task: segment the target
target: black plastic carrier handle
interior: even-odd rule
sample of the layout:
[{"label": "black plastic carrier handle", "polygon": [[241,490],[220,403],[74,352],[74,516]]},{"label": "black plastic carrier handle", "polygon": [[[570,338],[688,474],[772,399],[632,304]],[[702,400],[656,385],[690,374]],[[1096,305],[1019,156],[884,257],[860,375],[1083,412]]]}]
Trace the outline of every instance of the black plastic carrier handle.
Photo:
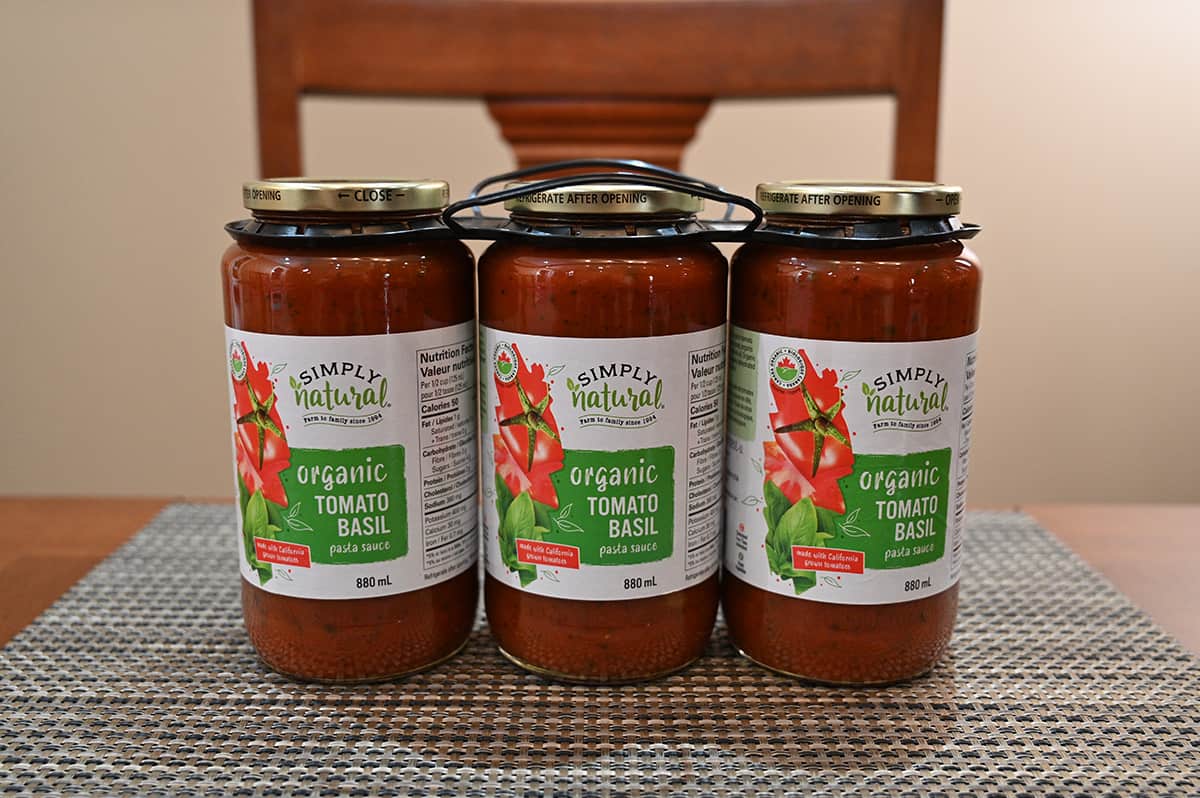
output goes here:
[{"label": "black plastic carrier handle", "polygon": [[562,188],[599,183],[610,183],[622,185],[645,185],[665,188],[698,197],[723,203],[728,206],[727,219],[735,205],[751,213],[751,218],[737,230],[742,233],[748,233],[761,225],[763,214],[758,205],[747,198],[726,191],[711,183],[694,179],[668,169],[645,164],[651,170],[643,173],[623,171],[594,172],[553,177],[480,195],[481,190],[493,184],[547,171],[582,167],[590,164],[613,165],[629,168],[640,168],[641,162],[604,159],[559,162],[510,172],[490,177],[476,185],[468,198],[450,204],[443,213],[442,218],[448,229],[463,238],[481,237],[478,229],[467,228],[455,216],[465,210],[474,209],[476,218],[483,218],[482,207],[527,195]]},{"label": "black plastic carrier handle", "polygon": [[[569,169],[606,169],[616,173],[634,169],[637,173],[649,174],[696,184],[717,191],[723,191],[721,186],[684,173],[637,159],[591,158],[580,158],[540,164],[494,175],[475,183],[467,198],[476,198],[484,188],[499,183],[517,180],[548,172]],[[724,219],[729,220],[732,216],[735,204],[727,201]],[[482,216],[482,206],[478,205],[473,208],[476,217]]]}]

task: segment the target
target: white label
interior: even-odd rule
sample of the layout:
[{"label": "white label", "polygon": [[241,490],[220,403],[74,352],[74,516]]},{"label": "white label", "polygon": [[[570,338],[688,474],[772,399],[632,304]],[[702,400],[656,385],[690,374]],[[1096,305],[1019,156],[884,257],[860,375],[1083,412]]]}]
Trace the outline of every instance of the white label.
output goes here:
[{"label": "white label", "polygon": [[480,388],[485,484],[483,519],[487,573],[504,583],[533,593],[567,599],[614,600],[659,595],[681,590],[710,577],[719,566],[724,432],[725,326],[700,332],[643,338],[564,338],[517,334],[481,326]]},{"label": "white label", "polygon": [[226,327],[238,502],[241,573],[248,582],[269,592],[304,598],[344,599],[396,594],[435,585],[472,567],[477,559],[475,368],[474,322],[439,329],[395,334],[351,336],[291,336],[256,334]]},{"label": "white label", "polygon": [[731,334],[726,499],[726,568],[735,576],[759,588],[802,599],[839,604],[887,604],[933,596],[958,582],[975,366],[975,335],[945,340],[896,343],[844,342],[783,337],[732,327]]}]

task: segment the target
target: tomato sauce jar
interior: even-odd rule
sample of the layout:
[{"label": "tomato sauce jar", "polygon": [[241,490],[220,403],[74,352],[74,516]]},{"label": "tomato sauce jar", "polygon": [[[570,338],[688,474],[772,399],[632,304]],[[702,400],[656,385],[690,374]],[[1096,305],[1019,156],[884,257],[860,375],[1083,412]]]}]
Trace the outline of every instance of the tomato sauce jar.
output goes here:
[{"label": "tomato sauce jar", "polygon": [[732,264],[726,537],[723,607],[731,638],[745,656],[771,669],[826,684],[874,684],[905,680],[930,670],[947,649],[956,617],[981,281],[977,259],[961,240],[976,232],[958,222],[959,188],[913,182],[843,183],[800,181],[762,184],[756,194],[767,220],[759,235],[736,252]]},{"label": "tomato sauce jar", "polygon": [[473,625],[478,595],[477,559],[474,262],[468,248],[444,234],[439,215],[449,195],[444,181],[321,181],[298,178],[246,183],[243,198],[254,218],[226,226],[235,240],[222,257],[227,363],[238,497],[239,553],[245,626],[260,657],[269,667],[295,678],[334,682],[380,680],[427,668],[453,655],[465,643]]},{"label": "tomato sauce jar", "polygon": [[524,669],[555,679],[599,684],[651,679],[684,668],[704,652],[717,612],[722,491],[727,262],[713,245],[688,234],[704,200],[667,186],[593,182],[515,194],[506,203],[513,227],[527,232],[491,244],[479,262],[481,424],[484,475],[485,597],[488,622],[503,654]]}]

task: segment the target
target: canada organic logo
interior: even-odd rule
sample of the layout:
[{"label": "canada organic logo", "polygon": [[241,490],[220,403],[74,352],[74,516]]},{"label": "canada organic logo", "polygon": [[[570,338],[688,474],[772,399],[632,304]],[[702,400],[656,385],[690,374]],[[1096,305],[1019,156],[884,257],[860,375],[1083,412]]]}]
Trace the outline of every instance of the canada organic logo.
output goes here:
[{"label": "canada organic logo", "polygon": [[230,350],[229,361],[231,375],[235,381],[240,382],[244,381],[247,371],[246,354],[242,342],[234,342],[231,346]]},{"label": "canada organic logo", "polygon": [[930,430],[940,426],[943,412],[947,409],[949,382],[938,371],[926,367],[907,366],[890,370],[861,385],[867,413],[873,416],[872,425],[873,431],[898,429],[918,432]]},{"label": "canada organic logo", "polygon": [[770,381],[783,390],[793,389],[803,381],[806,373],[806,366],[796,349],[789,347],[780,347],[773,352],[770,359]]},{"label": "canada organic logo", "polygon": [[515,351],[510,344],[502,342],[495,347],[493,358],[493,363],[496,376],[503,384],[511,384],[517,377],[517,359]]}]

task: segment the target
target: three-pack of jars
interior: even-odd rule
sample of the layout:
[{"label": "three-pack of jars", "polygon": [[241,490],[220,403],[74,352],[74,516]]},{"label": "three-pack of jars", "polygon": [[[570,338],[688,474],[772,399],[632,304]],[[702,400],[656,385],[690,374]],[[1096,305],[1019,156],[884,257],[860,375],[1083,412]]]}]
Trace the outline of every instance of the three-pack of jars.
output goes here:
[{"label": "three-pack of jars", "polygon": [[[560,680],[607,683],[641,680],[676,672],[704,654],[721,604],[732,640],[746,657],[771,669],[827,684],[887,683],[929,671],[947,648],[956,614],[980,289],[980,268],[962,241],[979,230],[958,220],[960,190],[938,184],[795,181],[760,184],[756,204],[690,178],[632,162],[575,162],[546,169],[606,166],[608,170],[514,184],[449,205],[445,182],[272,180],[246,184],[243,197],[254,218],[226,226],[236,241],[224,255],[223,273],[246,629],[264,662],[281,673],[314,680],[355,681],[397,677],[447,660],[464,645],[475,623],[481,536],[487,622],[501,653],[523,668]],[[706,198],[749,210],[746,222],[699,219]],[[477,268],[462,239],[492,239]],[[712,241],[741,242],[730,266]],[[503,201],[508,217],[483,217],[480,207]],[[476,187],[528,176],[503,174]]]}]

